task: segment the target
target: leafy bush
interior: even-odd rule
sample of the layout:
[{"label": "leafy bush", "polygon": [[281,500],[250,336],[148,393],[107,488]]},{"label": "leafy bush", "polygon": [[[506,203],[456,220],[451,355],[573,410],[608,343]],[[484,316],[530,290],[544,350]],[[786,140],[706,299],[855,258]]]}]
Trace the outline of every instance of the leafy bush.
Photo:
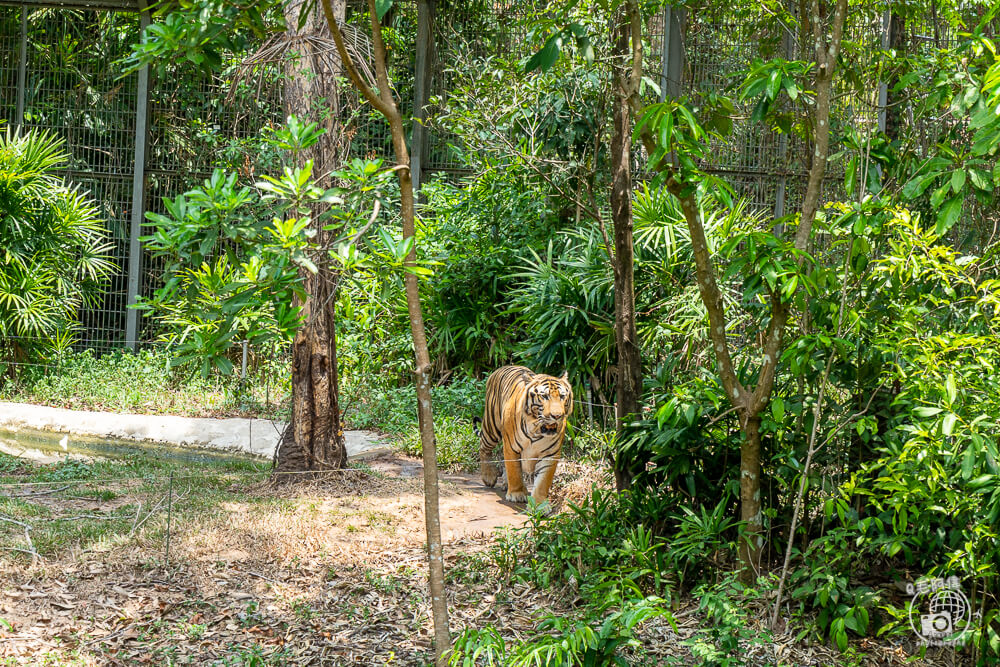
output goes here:
[{"label": "leafy bush", "polygon": [[626,650],[641,650],[640,628],[642,623],[658,617],[666,619],[671,625],[676,625],[663,600],[652,597],[639,600],[628,600],[621,609],[601,616],[579,620],[553,614],[546,615],[538,624],[538,635],[509,647],[498,631],[490,625],[482,630],[468,629],[457,638],[448,663],[453,666],[503,665],[509,667],[526,667],[540,665],[559,667],[618,665],[629,665],[622,652]]},{"label": "leafy bush", "polygon": [[705,618],[705,629],[697,632],[681,644],[687,646],[700,665],[707,667],[732,667],[754,664],[746,659],[749,645],[768,643],[772,640],[769,634],[752,628],[750,606],[761,597],[759,592],[755,589],[742,586],[731,573],[717,584],[704,585],[695,591],[695,596],[700,599],[699,608]]},{"label": "leafy bush", "polygon": [[71,187],[55,174],[70,158],[63,150],[63,140],[46,131],[31,130],[23,134],[8,130],[0,138],[0,246],[3,250],[0,260],[0,369],[6,370],[3,361],[22,362],[32,355],[47,354],[64,349],[71,343],[77,324],[77,314],[80,306],[97,304],[99,290],[114,268],[107,254],[111,247],[94,203],[76,187]]},{"label": "leafy bush", "polygon": [[529,524],[532,550],[530,558],[514,574],[542,586],[569,585],[580,590],[583,597],[598,605],[628,598],[642,598],[648,595],[668,596],[677,589],[676,562],[663,534],[668,523],[672,521],[672,503],[664,497],[638,489],[620,494],[595,488],[579,507],[570,504],[570,511],[548,517],[532,512]]},{"label": "leafy bush", "polygon": [[[478,439],[472,430],[471,419],[482,414],[484,383],[468,376],[453,377],[449,384],[432,388],[438,460],[442,466],[478,467],[479,453]],[[398,437],[404,452],[419,457],[422,452],[417,424],[415,390],[412,384],[402,387],[379,387],[378,383],[358,386],[349,383],[344,389],[345,418],[351,427],[377,429]]]}]

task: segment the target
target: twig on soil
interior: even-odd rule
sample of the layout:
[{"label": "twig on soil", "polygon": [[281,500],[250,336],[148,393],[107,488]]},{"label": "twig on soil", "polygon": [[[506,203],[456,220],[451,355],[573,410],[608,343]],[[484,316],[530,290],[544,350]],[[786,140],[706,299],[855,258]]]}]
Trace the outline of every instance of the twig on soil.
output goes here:
[{"label": "twig on soil", "polygon": [[37,552],[34,547],[30,535],[30,531],[32,527],[28,524],[11,518],[0,515],[0,521],[3,521],[21,526],[24,530],[25,539],[28,546],[28,550],[16,549],[19,551],[23,551],[32,555],[32,566],[34,566],[38,560],[42,558]]},{"label": "twig on soil", "polygon": [[[137,530],[155,513],[166,501],[166,495],[161,500],[154,505],[142,520],[134,523],[130,536],[134,535]],[[138,517],[138,511],[137,514]]]},{"label": "twig on soil", "polygon": [[259,573],[247,570],[240,570],[234,567],[232,569],[238,572],[259,578],[261,579],[277,585],[280,585],[282,582],[276,580],[268,577]]},{"label": "twig on soil", "polygon": [[48,495],[60,492],[70,488],[73,484],[67,484],[67,485],[57,488],[39,492],[35,493],[30,493],[20,494],[8,496],[8,497],[19,498],[31,498],[35,497]]}]

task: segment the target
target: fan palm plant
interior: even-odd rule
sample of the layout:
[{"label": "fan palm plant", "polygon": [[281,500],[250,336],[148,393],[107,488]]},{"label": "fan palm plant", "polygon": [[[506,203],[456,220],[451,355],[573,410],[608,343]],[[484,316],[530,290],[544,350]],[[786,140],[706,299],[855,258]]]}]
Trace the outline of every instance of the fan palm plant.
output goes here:
[{"label": "fan palm plant", "polygon": [[68,160],[61,139],[46,131],[13,132],[9,128],[0,138],[0,370],[12,362],[23,362],[31,355],[44,355],[67,345],[77,325],[77,315],[80,308],[93,302],[105,280],[114,268],[108,254],[110,244],[94,203],[76,186],[68,186],[56,173]]}]

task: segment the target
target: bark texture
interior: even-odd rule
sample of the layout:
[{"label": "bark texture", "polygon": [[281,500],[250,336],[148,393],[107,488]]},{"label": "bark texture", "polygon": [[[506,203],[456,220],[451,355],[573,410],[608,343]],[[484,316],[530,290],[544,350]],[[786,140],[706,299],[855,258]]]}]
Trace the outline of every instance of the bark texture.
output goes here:
[{"label": "bark texture", "polygon": [[[610,199],[614,239],[614,250],[611,259],[614,274],[615,330],[617,353],[616,424],[619,438],[630,416],[638,412],[642,383],[640,350],[636,325],[634,271],[633,215],[631,198],[633,187],[631,167],[632,131],[632,116],[629,100],[638,85],[641,75],[641,41],[630,49],[632,32],[631,17],[625,15],[623,22],[621,15],[612,21],[613,59],[613,81],[614,101],[610,159],[612,172]],[[630,463],[618,457],[614,466],[617,489],[621,490],[630,486],[633,475]]]},{"label": "bark texture", "polygon": [[[431,602],[434,630],[434,647],[437,664],[442,667],[447,664],[446,656],[451,646],[446,594],[444,584],[444,570],[439,507],[438,473],[430,389],[432,368],[429,356],[416,275],[408,271],[403,277],[415,354],[415,379],[420,437],[422,447],[426,528]],[[390,126],[396,161],[395,171],[400,187],[402,225],[404,238],[415,238],[415,213],[413,183],[410,171],[410,158],[404,125],[388,79],[386,63],[386,51],[376,13],[375,0],[368,0],[374,51],[377,91],[366,84],[348,56],[338,17],[334,15],[329,0],[321,0],[339,52],[345,65],[349,78],[369,103],[385,117]],[[416,266],[416,245],[404,261],[407,266]],[[417,12],[431,12],[430,2],[419,0]],[[432,39],[433,30],[427,30],[427,39]]]},{"label": "bark texture", "polygon": [[[331,265],[328,250],[334,232],[317,228],[315,241],[319,248],[312,259],[319,270],[316,274],[300,268],[307,300],[296,304],[302,307],[304,323],[294,337],[292,353],[292,417],[276,452],[276,473],[284,473],[341,468],[347,459],[340,417],[338,371],[334,304],[339,276]],[[301,119],[318,123],[327,130],[317,144],[306,152],[304,158],[313,161],[313,175],[323,187],[331,185],[328,175],[343,156],[343,142],[337,105],[337,78],[340,74],[339,60],[327,51],[319,51],[307,37],[330,38],[329,30],[318,8],[314,6],[301,28],[296,27],[306,0],[293,0],[285,6],[289,45],[286,62],[285,111]],[[344,18],[345,0],[336,0],[332,10]]]}]

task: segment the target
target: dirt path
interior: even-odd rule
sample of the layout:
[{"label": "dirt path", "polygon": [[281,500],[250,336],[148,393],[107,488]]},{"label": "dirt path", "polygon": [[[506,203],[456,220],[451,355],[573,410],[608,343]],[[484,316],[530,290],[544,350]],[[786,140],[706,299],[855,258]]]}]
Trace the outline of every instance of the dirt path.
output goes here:
[{"label": "dirt path", "polygon": [[[492,489],[485,487],[477,475],[466,473],[441,473],[440,478],[445,492],[442,496],[440,508],[442,527],[442,536],[446,543],[470,536],[487,535],[497,528],[506,527],[514,528],[522,526],[526,519],[523,505],[509,502],[504,499],[505,492],[501,484]],[[390,456],[371,462],[372,467],[388,475],[405,479],[422,479],[423,467],[420,460],[397,456]]]}]

